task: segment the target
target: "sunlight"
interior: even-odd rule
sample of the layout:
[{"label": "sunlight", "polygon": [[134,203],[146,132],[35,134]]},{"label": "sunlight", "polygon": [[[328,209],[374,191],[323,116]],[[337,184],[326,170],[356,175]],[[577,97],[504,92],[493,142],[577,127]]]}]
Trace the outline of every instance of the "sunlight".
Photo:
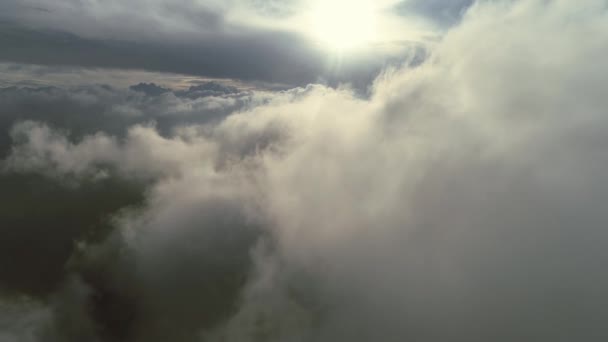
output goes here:
[{"label": "sunlight", "polygon": [[376,14],[377,10],[372,0],[326,0],[316,2],[310,13],[310,29],[314,39],[332,49],[343,50],[359,48],[373,41],[376,37]]}]

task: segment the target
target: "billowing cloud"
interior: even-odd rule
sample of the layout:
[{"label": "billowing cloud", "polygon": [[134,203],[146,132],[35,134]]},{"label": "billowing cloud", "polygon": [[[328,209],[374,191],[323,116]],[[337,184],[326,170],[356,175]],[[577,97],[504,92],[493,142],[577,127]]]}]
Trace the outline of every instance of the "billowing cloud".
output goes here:
[{"label": "billowing cloud", "polygon": [[[114,213],[109,233],[98,239],[80,237],[66,269],[66,278],[47,305],[52,324],[38,324],[42,340],[76,341],[84,337],[104,341],[489,341],[498,340],[543,341],[601,340],[607,336],[602,319],[608,316],[608,278],[603,270],[608,260],[605,203],[608,192],[606,170],[607,101],[602,91],[608,78],[608,67],[598,61],[607,53],[608,17],[604,1],[530,1],[481,2],[466,14],[460,25],[448,31],[426,62],[415,68],[388,69],[375,80],[371,97],[362,99],[349,89],[311,86],[273,94],[212,121],[191,121],[166,131],[136,121],[122,134],[109,130],[86,132],[74,139],[57,124],[36,117],[14,125],[12,148],[3,163],[8,171],[95,184],[101,170],[119,179],[145,177],[142,204]],[[134,95],[140,101],[196,101],[164,92],[158,96]]]}]

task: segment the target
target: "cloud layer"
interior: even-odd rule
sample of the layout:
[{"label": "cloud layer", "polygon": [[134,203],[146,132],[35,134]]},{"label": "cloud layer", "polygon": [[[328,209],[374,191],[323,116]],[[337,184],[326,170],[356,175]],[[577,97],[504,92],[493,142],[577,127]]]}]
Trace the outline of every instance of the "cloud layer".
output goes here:
[{"label": "cloud layer", "polygon": [[[415,68],[388,69],[376,79],[370,99],[362,99],[348,89],[313,86],[275,93],[243,93],[237,90],[209,87],[191,98],[144,85],[126,92],[108,90],[102,102],[128,129],[109,127],[93,119],[75,135],[72,121],[53,120],[39,112],[12,124],[11,145],[2,164],[6,174],[37,175],[66,187],[90,187],[105,181],[122,181],[142,187],[142,199],[113,214],[103,235],[95,238],[69,233],[76,240],[63,277],[46,295],[33,296],[37,304],[7,304],[6,322],[32,320],[42,341],[484,341],[561,341],[605,339],[608,299],[606,211],[604,205],[608,196],[605,86],[608,66],[600,62],[607,52],[608,14],[603,0],[581,2],[528,0],[478,3],[465,14],[461,23],[446,34],[426,62]],[[100,94],[88,97],[81,91],[44,90],[43,97],[77,99],[90,106]],[[214,120],[199,119],[212,109],[194,104],[218,101],[221,109]],[[181,120],[176,109],[186,106],[193,120]],[[8,330],[8,339],[28,340]],[[134,107],[140,110],[136,120],[129,119]],[[167,123],[159,122],[165,113],[172,113]],[[235,108],[224,102],[237,98]]]}]

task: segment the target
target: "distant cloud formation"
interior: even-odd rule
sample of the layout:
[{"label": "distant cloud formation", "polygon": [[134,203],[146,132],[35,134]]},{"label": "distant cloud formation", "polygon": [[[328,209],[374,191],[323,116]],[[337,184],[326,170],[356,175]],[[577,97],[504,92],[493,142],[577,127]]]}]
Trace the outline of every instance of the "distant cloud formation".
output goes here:
[{"label": "distant cloud formation", "polygon": [[[366,97],[348,86],[309,85],[281,91],[249,89],[214,81],[177,89],[145,81],[126,89],[107,86],[58,87],[9,87],[0,89],[0,128],[4,131],[0,182],[7,186],[0,199],[0,335],[5,341],[60,342],[85,341],[269,342],[290,341],[468,341],[594,341],[608,338],[604,320],[608,315],[608,241],[606,203],[608,199],[608,127],[606,87],[608,64],[601,61],[608,53],[608,11],[603,0],[565,1],[526,0],[465,2],[443,8],[455,21],[421,63],[385,68],[371,84]],[[436,13],[433,3],[410,2],[411,6]]]}]

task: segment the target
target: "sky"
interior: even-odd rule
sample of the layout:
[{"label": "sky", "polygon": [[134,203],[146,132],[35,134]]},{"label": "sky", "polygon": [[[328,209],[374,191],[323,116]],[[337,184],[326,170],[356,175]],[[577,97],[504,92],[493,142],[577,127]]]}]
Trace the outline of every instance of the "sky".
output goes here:
[{"label": "sky", "polygon": [[[322,83],[334,86],[350,82],[364,89],[385,66],[421,61],[428,44],[442,32],[447,25],[453,25],[471,2],[466,1],[443,6],[441,2],[384,0],[380,1],[357,0],[311,1],[288,0],[172,1],[155,0],[119,1],[86,1],[4,0],[0,6],[0,41],[3,47],[2,60],[15,63],[41,65],[56,68],[68,65],[72,67],[131,69],[268,83],[278,83],[288,87],[304,86],[310,83]],[[342,43],[346,41],[350,51],[338,51]],[[334,17],[342,17],[346,22],[334,25]],[[341,16],[346,7],[355,14]],[[350,38],[365,39],[360,45]],[[369,20],[368,26],[360,24]],[[436,11],[433,6],[443,7]]]},{"label": "sky", "polygon": [[177,0],[61,0],[3,0],[0,7],[0,342],[357,342],[382,341],[453,342],[540,342],[601,341],[608,338],[607,212],[608,190],[608,100],[605,94],[608,77],[608,3],[604,0]]}]

